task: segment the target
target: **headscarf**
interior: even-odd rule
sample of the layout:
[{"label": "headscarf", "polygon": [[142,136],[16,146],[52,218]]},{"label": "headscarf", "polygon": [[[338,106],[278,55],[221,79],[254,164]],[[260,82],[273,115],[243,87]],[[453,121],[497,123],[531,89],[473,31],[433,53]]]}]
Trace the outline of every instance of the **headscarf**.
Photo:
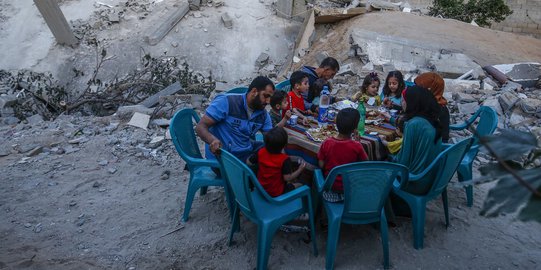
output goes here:
[{"label": "headscarf", "polygon": [[438,74],[434,72],[428,72],[420,75],[414,80],[415,84],[425,88],[429,90],[435,97],[437,102],[442,106],[447,105],[447,100],[443,96],[444,89],[445,83],[442,77]]}]

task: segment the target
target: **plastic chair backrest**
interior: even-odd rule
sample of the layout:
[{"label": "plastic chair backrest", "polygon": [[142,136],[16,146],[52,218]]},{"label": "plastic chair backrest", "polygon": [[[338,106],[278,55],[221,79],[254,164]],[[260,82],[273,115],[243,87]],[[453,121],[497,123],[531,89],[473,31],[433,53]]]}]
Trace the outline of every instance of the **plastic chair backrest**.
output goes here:
[{"label": "plastic chair backrest", "polygon": [[469,149],[473,141],[473,138],[467,138],[453,145],[452,145],[437,156],[434,164],[433,169],[436,170],[435,179],[431,189],[428,195],[438,195],[443,192],[449,182],[455,173],[463,158],[466,153]]},{"label": "plastic chair backrest", "polygon": [[[498,122],[498,117],[496,112],[491,108],[487,106],[481,106],[472,119],[467,122],[473,123],[476,117],[479,117],[479,121],[476,128],[477,133],[480,137],[492,134],[495,130],[497,126]],[[478,138],[476,138],[475,143],[478,144]]]},{"label": "plastic chair backrest", "polygon": [[242,94],[247,92],[248,91],[248,87],[242,86],[241,87],[237,87],[229,90],[226,92],[229,94]]},{"label": "plastic chair backrest", "polygon": [[330,172],[327,178],[329,189],[337,176],[341,174],[344,187],[344,197],[345,195],[343,218],[359,219],[378,217],[391,189],[393,183],[397,176],[408,178],[408,168],[400,164],[385,162],[358,162],[336,167]]},{"label": "plastic chair backrest", "polygon": [[175,147],[180,156],[188,163],[195,158],[202,158],[199,148],[194,130],[193,122],[198,123],[200,119],[196,112],[192,109],[188,108],[187,109],[183,109],[175,114],[170,124],[170,133]]},{"label": "plastic chair backrest", "polygon": [[275,85],[275,89],[277,90],[281,90],[287,92],[289,92],[291,89],[290,81],[289,80],[285,80]]},{"label": "plastic chair backrest", "polygon": [[219,160],[226,175],[226,178],[236,201],[241,209],[246,215],[255,216],[251,192],[249,185],[250,177],[255,178],[252,171],[241,161],[230,153],[222,149]]}]

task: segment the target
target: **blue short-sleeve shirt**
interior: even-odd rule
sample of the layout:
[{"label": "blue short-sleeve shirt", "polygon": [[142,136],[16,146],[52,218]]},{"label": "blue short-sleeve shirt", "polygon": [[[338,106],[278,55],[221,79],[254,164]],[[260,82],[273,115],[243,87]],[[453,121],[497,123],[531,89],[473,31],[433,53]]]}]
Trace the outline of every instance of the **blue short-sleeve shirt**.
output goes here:
[{"label": "blue short-sleeve shirt", "polygon": [[[266,132],[272,129],[272,122],[270,116],[266,110],[256,110],[248,117],[248,110],[246,98],[246,94],[226,94],[217,96],[206,110],[206,115],[214,120],[217,123],[208,130],[222,142],[222,147],[243,161],[255,150],[253,144],[253,139],[258,131],[262,131]],[[215,158],[207,144],[205,150],[207,158]]]}]

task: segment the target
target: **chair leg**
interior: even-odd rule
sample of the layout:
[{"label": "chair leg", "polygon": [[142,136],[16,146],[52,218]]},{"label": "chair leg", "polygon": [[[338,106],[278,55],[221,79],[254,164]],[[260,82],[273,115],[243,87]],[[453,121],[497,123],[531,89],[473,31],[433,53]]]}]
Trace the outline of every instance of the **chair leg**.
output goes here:
[{"label": "chair leg", "polygon": [[448,200],[447,191],[445,188],[442,193],[442,200],[444,208],[445,220],[446,227],[450,226],[449,225],[449,217],[448,204]]},{"label": "chair leg", "polygon": [[272,241],[275,234],[278,228],[273,228],[276,227],[269,224],[259,224],[258,229],[258,240],[257,263],[257,270],[267,269],[268,260]]},{"label": "chair leg", "polygon": [[423,249],[424,230],[425,218],[426,207],[426,203],[420,199],[416,199],[413,208],[411,204],[410,206],[412,214],[413,232],[414,242],[414,249]]},{"label": "chair leg", "polygon": [[326,254],[326,267],[324,267],[328,270],[334,269],[334,260],[336,255],[337,245],[339,239],[339,235],[341,223],[341,220],[339,219],[332,220],[329,218],[328,230],[328,234]]},{"label": "chair leg", "polygon": [[230,246],[232,245],[232,241],[234,234],[240,227],[240,219],[238,213],[239,209],[237,205],[234,206],[233,214],[231,222],[232,222],[231,228],[228,245]]},{"label": "chair leg", "polygon": [[[458,175],[458,178],[459,182],[468,181],[472,180],[472,164],[460,164],[457,171]],[[468,207],[472,207],[473,203],[473,185],[469,185],[465,187],[465,188],[467,200],[467,205]]]},{"label": "chair leg", "polygon": [[380,231],[383,250],[384,265],[384,269],[389,269],[389,255],[388,234],[388,228],[386,216],[384,210],[382,210],[380,222]]},{"label": "chair leg", "polygon": [[208,188],[209,187],[201,187],[200,192],[200,194],[201,196],[206,195]]},{"label": "chair leg", "polygon": [[187,222],[189,218],[189,215],[193,200],[197,191],[197,187],[193,186],[191,181],[190,181],[186,195],[184,211],[183,214],[183,218],[182,218],[184,222]]},{"label": "chair leg", "polygon": [[312,242],[313,253],[316,257],[318,256],[317,243],[316,235],[315,230],[315,217],[312,206],[311,196],[309,196],[306,205],[307,203],[308,213],[309,215],[310,229],[311,230],[310,234]]}]

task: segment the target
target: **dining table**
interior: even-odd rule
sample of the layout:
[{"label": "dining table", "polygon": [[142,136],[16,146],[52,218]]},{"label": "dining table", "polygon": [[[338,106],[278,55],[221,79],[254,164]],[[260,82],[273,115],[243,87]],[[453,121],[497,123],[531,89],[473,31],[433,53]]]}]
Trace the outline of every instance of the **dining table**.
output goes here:
[{"label": "dining table", "polygon": [[[297,156],[302,158],[308,163],[318,167],[317,154],[322,143],[311,138],[307,134],[308,129],[315,129],[319,127],[317,122],[311,120],[308,124],[298,123],[294,125],[286,125],[285,128],[288,134],[288,143],[285,148],[285,152],[291,156]],[[375,122],[372,124],[365,124],[365,135],[355,138],[363,147],[368,156],[369,160],[374,161],[382,161],[386,160],[389,154],[387,147],[383,144],[379,135],[383,135],[388,141],[394,140],[397,136],[394,127],[388,123],[379,122]],[[334,125],[334,123],[326,123],[329,125]]]}]

